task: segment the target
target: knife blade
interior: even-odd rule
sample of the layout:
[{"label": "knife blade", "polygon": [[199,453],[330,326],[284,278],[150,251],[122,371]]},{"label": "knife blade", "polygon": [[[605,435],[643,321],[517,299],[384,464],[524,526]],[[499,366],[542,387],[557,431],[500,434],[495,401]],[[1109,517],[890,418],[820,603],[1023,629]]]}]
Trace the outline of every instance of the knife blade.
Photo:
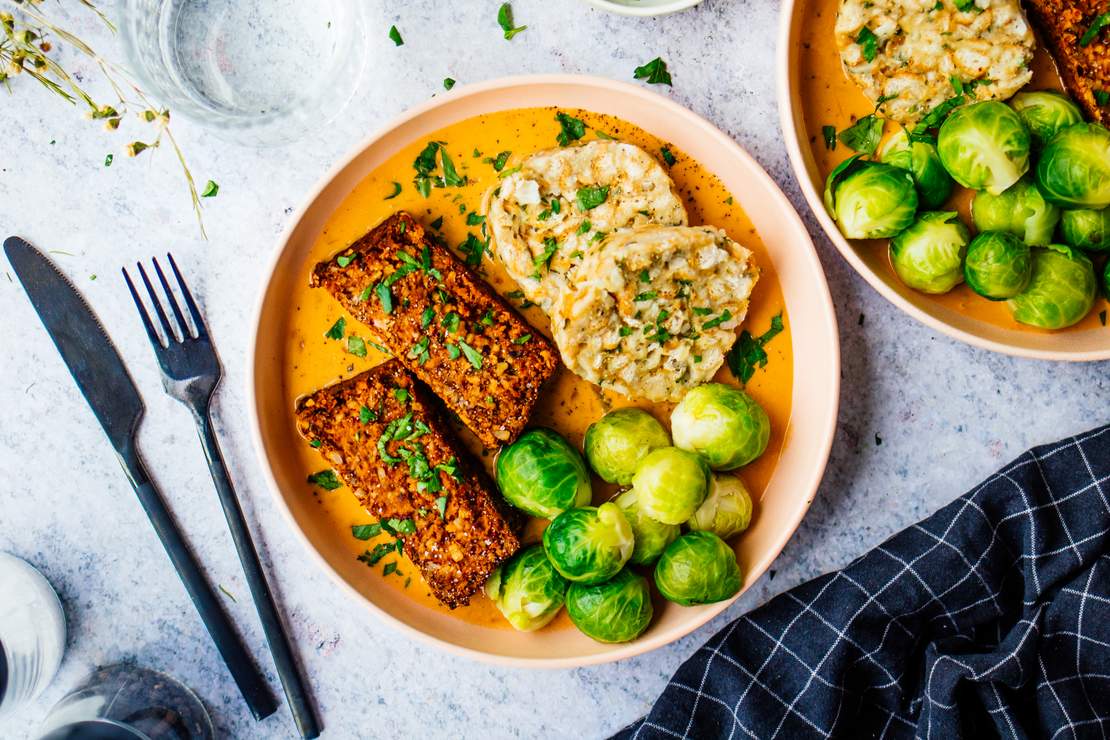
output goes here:
[{"label": "knife blade", "polygon": [[89,306],[73,285],[46,256],[23,239],[11,237],[4,241],[5,254],[71,374],[113,446],[142,506],[254,717],[260,720],[276,711],[277,704],[269,688],[180,531],[162,496],[149,476],[136,447],[135,435],[144,411],[144,405],[137,389],[118,352]]}]

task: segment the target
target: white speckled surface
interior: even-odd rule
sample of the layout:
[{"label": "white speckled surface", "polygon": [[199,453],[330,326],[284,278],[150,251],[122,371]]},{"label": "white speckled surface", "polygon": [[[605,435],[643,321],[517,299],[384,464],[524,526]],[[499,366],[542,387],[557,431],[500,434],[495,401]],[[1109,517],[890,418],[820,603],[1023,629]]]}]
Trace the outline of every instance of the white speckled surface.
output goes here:
[{"label": "white speckled surface", "polygon": [[[805,208],[788,166],[777,123],[772,54],[779,5],[771,0],[710,0],[677,16],[641,20],[611,16],[571,0],[513,2],[517,20],[530,28],[510,43],[502,40],[495,21],[497,2],[368,2],[372,61],[354,104],[339,122],[290,147],[259,151],[229,144],[183,119],[175,127],[198,179],[219,181],[220,196],[205,203],[209,242],[200,241],[170,152],[128,161],[119,154],[128,134],[108,134],[35,86],[18,80],[14,97],[0,94],[0,232],[21,234],[46,249],[66,251],[56,257],[103,319],[145,395],[149,412],[141,432],[141,450],[214,579],[239,599],[228,605],[258,656],[265,645],[185,409],[163,395],[151,354],[117,272],[121,265],[171,249],[199,295],[227,368],[217,416],[226,454],[312,683],[328,736],[604,736],[643,713],[676,666],[723,623],[793,585],[846,563],[890,534],[942,505],[1025,447],[1105,422],[1110,393],[1106,364],[1070,365],[1017,360],[972,349],[929,331],[897,312],[848,269],[825,239],[816,240],[836,301],[844,352],[842,409],[830,467],[811,512],[770,573],[726,614],[684,640],[638,659],[576,671],[530,672],[481,665],[415,644],[375,621],[314,566],[270,501],[251,449],[245,410],[245,352],[259,275],[291,210],[330,165],[385,119],[439,91],[445,75],[464,83],[526,72],[584,72],[628,80],[634,67],[659,54],[667,60],[676,84],[664,92],[732,134],[769,170],[799,208]],[[128,658],[170,672],[199,692],[224,736],[293,737],[287,710],[253,724],[138,506],[108,446],[17,284],[0,275],[0,391],[4,410],[0,438],[0,547],[33,562],[53,582],[64,602],[70,628],[68,651],[57,680],[38,701],[0,723],[2,737],[31,737],[48,708],[95,665]],[[81,32],[107,51],[116,42],[79,14]],[[407,42],[396,49],[385,36],[394,22]],[[117,158],[111,169],[102,165],[111,150]],[[264,668],[279,691],[268,658]]]}]

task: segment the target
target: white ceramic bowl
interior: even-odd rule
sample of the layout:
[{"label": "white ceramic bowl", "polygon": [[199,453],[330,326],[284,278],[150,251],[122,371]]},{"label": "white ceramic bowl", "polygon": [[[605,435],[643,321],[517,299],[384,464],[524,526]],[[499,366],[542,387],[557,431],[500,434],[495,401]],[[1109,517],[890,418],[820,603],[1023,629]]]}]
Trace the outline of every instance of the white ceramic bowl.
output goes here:
[{"label": "white ceramic bowl", "polygon": [[584,0],[589,4],[600,9],[623,15],[644,17],[670,14],[684,10],[699,4],[703,0]]}]

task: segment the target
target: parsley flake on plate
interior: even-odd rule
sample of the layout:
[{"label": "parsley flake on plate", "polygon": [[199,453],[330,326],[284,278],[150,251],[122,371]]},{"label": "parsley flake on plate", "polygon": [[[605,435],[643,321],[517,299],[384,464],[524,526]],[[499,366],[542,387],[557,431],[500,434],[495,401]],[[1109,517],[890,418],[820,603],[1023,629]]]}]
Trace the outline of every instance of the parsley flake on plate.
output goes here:
[{"label": "parsley flake on plate", "polygon": [[394,25],[389,28],[388,36],[393,42],[398,47],[404,44],[403,38],[395,25]]},{"label": "parsley flake on plate", "polygon": [[515,26],[511,4],[506,2],[499,7],[497,15],[497,21],[503,32],[505,40],[511,40],[513,37],[527,29],[527,26]]},{"label": "parsley flake on plate", "polygon": [[666,64],[659,56],[641,66],[634,69],[634,79],[643,79],[650,84],[659,84],[672,85],[672,79]]}]

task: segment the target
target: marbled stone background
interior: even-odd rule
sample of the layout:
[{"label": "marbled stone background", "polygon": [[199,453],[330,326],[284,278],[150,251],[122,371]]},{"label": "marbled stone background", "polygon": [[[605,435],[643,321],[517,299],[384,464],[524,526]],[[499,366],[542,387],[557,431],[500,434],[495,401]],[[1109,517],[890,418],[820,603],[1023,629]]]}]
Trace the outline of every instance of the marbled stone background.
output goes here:
[{"label": "marbled stone background", "polygon": [[[1106,421],[1110,389],[1106,364],[1070,365],[1014,359],[967,347],[918,325],[883,300],[843,262],[810,218],[789,168],[778,125],[774,83],[778,4],[769,0],[711,0],[676,16],[639,20],[610,15],[573,0],[515,0],[516,18],[530,28],[508,44],[495,26],[496,1],[368,0],[370,62],[353,105],[338,121],[286,148],[259,150],[227,143],[186,119],[174,124],[197,178],[221,183],[219,196],[204,203],[210,241],[201,242],[170,151],[127,161],[119,152],[127,133],[109,134],[24,78],[0,98],[0,232],[21,234],[49,250],[99,313],[144,392],[149,410],[140,435],[143,453],[213,577],[239,599],[228,605],[258,656],[265,647],[188,415],[160,391],[159,377],[117,271],[123,264],[171,249],[199,295],[226,365],[227,377],[218,401],[218,421],[226,455],[308,671],[329,737],[426,736],[605,736],[643,713],[678,664],[725,622],[799,582],[843,565],[899,529],[938,508],[1023,449]],[[531,672],[480,665],[412,642],[371,618],[314,566],[272,504],[250,446],[244,386],[249,325],[261,272],[291,212],[321,175],[367,133],[402,110],[440,91],[445,75],[464,84],[511,74],[561,71],[630,79],[634,66],[663,55],[674,76],[674,88],[656,88],[728,131],[764,165],[807,217],[831,285],[843,341],[843,392],[839,427],[827,474],[811,511],[768,575],[722,617],[668,648],[620,663],[577,670]],[[95,665],[127,658],[170,672],[195,689],[207,703],[223,736],[293,737],[286,709],[260,724],[252,722],[138,506],[108,446],[17,284],[0,276],[0,409],[0,547],[32,562],[53,582],[65,604],[71,634],[62,672],[39,700],[0,723],[2,737],[30,737],[50,706]],[[119,54],[117,41],[74,8],[75,26],[108,54]],[[385,35],[396,22],[407,42],[396,49]],[[113,150],[116,164],[105,169],[104,157]],[[93,80],[90,64],[73,60]]]}]

